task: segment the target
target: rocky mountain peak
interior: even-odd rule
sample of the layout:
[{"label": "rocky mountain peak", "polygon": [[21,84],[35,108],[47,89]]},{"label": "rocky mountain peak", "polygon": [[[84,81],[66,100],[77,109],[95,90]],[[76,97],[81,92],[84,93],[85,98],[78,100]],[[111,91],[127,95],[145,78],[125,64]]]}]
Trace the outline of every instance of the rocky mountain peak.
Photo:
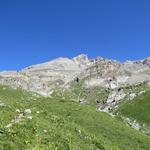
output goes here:
[{"label": "rocky mountain peak", "polygon": [[89,63],[89,59],[87,55],[85,54],[82,54],[78,55],[78,56],[73,58],[74,61],[80,65],[88,65]]},{"label": "rocky mountain peak", "polygon": [[[117,61],[105,59],[101,57],[97,57],[93,59],[89,59],[87,55],[83,54],[78,55],[78,56],[71,59],[62,57],[55,59],[51,61],[40,64],[30,66],[20,71],[12,72],[0,72],[0,84],[7,85],[14,87],[21,87],[21,88],[40,93],[48,93],[54,88],[59,86],[64,88],[67,84],[68,85],[77,78],[81,78],[88,77],[88,86],[97,85],[107,87],[108,82],[112,82],[114,84],[118,86],[116,87],[137,84],[142,82],[146,82],[150,81],[150,57],[140,61],[128,61],[122,64]],[[113,81],[109,81],[109,78],[112,78]]]},{"label": "rocky mountain peak", "polygon": [[147,58],[143,60],[143,64],[149,66],[150,68],[150,57],[148,58]]}]

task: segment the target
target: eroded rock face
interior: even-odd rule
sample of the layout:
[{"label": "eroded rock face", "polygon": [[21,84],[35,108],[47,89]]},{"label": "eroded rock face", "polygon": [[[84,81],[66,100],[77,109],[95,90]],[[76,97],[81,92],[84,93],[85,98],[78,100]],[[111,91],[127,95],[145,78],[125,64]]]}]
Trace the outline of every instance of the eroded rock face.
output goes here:
[{"label": "eroded rock face", "polygon": [[78,79],[88,77],[85,81],[85,86],[89,87],[100,86],[114,90],[122,87],[139,84],[145,82],[150,82],[150,59],[148,58],[143,60],[137,61],[128,61],[122,64],[117,61],[112,60],[108,60],[101,57],[98,57],[93,59],[89,59],[86,55],[82,54],[72,59],[66,58],[60,58],[44,63],[28,67],[18,72],[17,71],[7,72],[0,72],[0,84],[8,85],[14,88],[19,87],[28,90],[32,91],[37,92],[48,97],[51,93],[56,87],[60,87],[64,88],[69,86],[68,85],[78,77]]},{"label": "eroded rock face", "polygon": [[79,64],[80,67],[86,68],[88,64],[89,65],[90,65],[90,61],[87,55],[83,54],[82,54],[78,56],[73,58],[73,62],[74,61],[78,64]]},{"label": "eroded rock face", "polygon": [[143,63],[143,64],[148,66],[149,68],[150,66],[150,57],[148,58],[147,58],[141,62]]},{"label": "eroded rock face", "polygon": [[[31,66],[24,69],[18,72],[1,72],[0,75],[0,84],[9,85],[13,87],[19,87],[32,91],[37,92],[43,95],[48,96],[52,89],[59,86],[60,87],[65,85],[66,84],[67,84],[76,78],[82,71],[86,66],[86,64],[81,66],[79,62],[74,61],[74,59],[64,58],[57,58],[59,59],[52,60],[52,61],[41,64]],[[79,58],[81,57],[82,59],[81,55]],[[89,60],[84,60],[87,61]]]},{"label": "eroded rock face", "polygon": [[99,110],[106,112],[109,112],[113,107],[117,106],[118,103],[123,100],[126,96],[126,95],[123,90],[124,89],[113,89],[109,91],[109,94],[107,99],[103,105],[102,103],[98,109]]},{"label": "eroded rock face", "polygon": [[94,63],[85,70],[87,71],[83,74],[86,74],[90,76],[90,77],[87,83],[90,86],[96,86],[94,85],[101,86],[106,88],[110,87],[109,88],[115,89],[116,88],[130,86],[139,84],[145,82],[149,82],[150,80],[150,68],[148,63],[150,62],[149,59],[147,59],[139,61],[128,61],[122,64],[116,61],[114,61],[103,59],[99,59],[95,61],[94,62]]}]

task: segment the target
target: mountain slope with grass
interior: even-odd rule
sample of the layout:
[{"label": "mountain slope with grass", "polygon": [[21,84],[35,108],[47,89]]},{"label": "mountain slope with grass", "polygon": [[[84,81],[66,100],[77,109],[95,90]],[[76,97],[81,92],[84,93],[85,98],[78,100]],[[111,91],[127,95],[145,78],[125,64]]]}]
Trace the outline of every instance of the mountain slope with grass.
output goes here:
[{"label": "mountain slope with grass", "polygon": [[119,104],[118,108],[114,111],[117,116],[120,116],[124,118],[128,118],[125,120],[132,125],[133,124],[134,124],[140,127],[138,128],[143,131],[145,133],[150,135],[150,90],[147,91],[141,95],[136,97],[131,101],[130,100],[126,101],[125,100],[121,103]]},{"label": "mountain slope with grass", "polygon": [[0,72],[0,141],[0,149],[9,150],[14,149],[49,150],[64,150],[68,149],[79,150],[92,150],[96,149],[109,150],[150,150],[150,113],[149,109],[150,105],[150,58],[136,61],[127,61],[123,63],[118,62],[118,61],[105,59],[101,57],[90,59],[85,55],[82,54],[71,59],[69,58],[60,58],[44,63],[30,66],[19,71],[6,71]]},{"label": "mountain slope with grass", "polygon": [[103,112],[96,111],[94,107],[87,105],[83,105],[79,103],[72,101],[68,99],[61,99],[60,97],[54,96],[50,98],[46,98],[34,93],[29,92],[19,89],[13,89],[9,87],[5,86],[0,86],[0,116],[1,114],[0,122],[1,120],[0,129],[0,149],[4,150],[9,149],[22,149],[45,150],[56,149],[65,150],[70,149],[85,150],[89,149],[90,150],[96,149],[103,150],[144,150],[148,150],[150,147],[150,137],[139,132],[127,126],[120,120],[116,118],[113,118],[109,115]]},{"label": "mountain slope with grass", "polygon": [[120,115],[123,115],[137,120],[138,122],[143,123],[150,125],[150,108],[149,110],[150,106],[150,91],[148,91],[142,95],[138,96],[139,97],[133,98],[135,99],[131,101],[127,101],[121,104],[120,105],[118,109],[118,113],[120,113]]}]

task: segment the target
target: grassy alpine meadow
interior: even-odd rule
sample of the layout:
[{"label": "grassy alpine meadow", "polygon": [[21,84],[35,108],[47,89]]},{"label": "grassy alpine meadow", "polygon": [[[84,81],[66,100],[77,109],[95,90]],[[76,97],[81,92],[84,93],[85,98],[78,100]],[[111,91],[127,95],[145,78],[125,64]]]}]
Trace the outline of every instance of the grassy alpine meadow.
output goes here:
[{"label": "grassy alpine meadow", "polygon": [[130,101],[126,101],[120,104],[120,106],[119,106],[117,111],[119,115],[127,117],[137,121],[138,122],[142,124],[150,125],[150,90],[147,90],[149,91],[145,91],[147,92],[143,94],[139,96],[138,96],[132,100]]},{"label": "grassy alpine meadow", "polygon": [[33,93],[29,92],[19,89],[12,89],[8,87],[4,86],[0,86],[0,150],[150,150],[150,137],[146,135],[127,126],[117,118],[114,118],[107,114],[102,112],[96,111],[96,109],[89,105],[83,105],[68,99],[62,99],[56,96],[49,98],[45,98]]}]

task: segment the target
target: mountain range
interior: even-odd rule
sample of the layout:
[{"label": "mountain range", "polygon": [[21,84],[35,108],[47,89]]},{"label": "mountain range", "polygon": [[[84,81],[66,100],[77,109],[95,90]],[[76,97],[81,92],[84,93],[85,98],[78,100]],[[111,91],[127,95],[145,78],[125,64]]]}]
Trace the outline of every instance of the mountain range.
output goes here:
[{"label": "mountain range", "polygon": [[[115,60],[111,60],[100,57],[89,59],[87,55],[83,54],[71,59],[61,57],[45,63],[30,66],[18,71],[0,71],[0,115],[5,117],[1,118],[2,123],[0,131],[0,137],[1,149],[20,149],[20,147],[25,147],[22,149],[78,149],[87,149],[91,150],[95,149],[114,150],[118,149],[123,150],[134,150],[139,149],[148,150],[150,147],[150,91],[150,58],[134,61],[128,61],[121,63]],[[36,129],[41,141],[36,141],[35,132],[30,132]],[[20,142],[13,143],[11,142],[15,139]],[[26,133],[21,133],[21,129],[26,130]],[[50,116],[52,120],[48,123],[48,119]],[[46,137],[46,144],[42,143]],[[52,136],[44,134],[55,134]],[[52,124],[52,129],[48,124]],[[33,136],[33,140],[29,136]]]}]

